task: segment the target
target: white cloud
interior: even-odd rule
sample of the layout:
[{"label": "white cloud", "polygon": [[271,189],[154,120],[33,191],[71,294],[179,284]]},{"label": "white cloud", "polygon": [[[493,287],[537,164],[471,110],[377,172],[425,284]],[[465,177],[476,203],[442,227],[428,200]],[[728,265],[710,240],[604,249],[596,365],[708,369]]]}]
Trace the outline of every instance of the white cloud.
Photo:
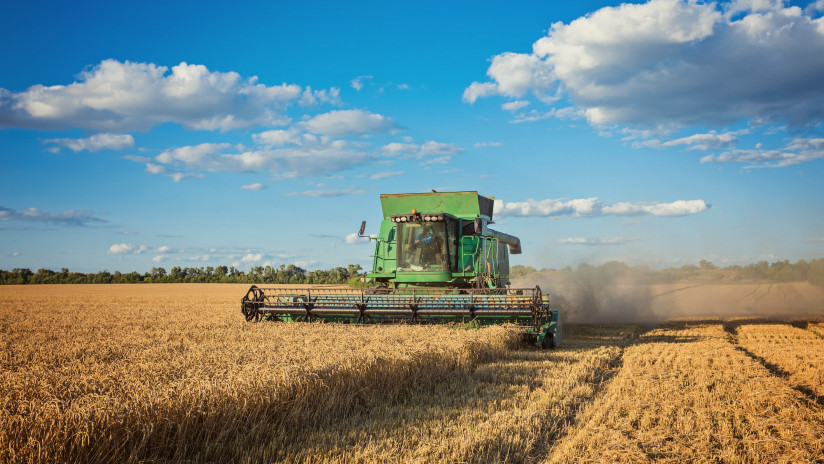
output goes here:
[{"label": "white cloud", "polygon": [[705,211],[710,207],[702,200],[680,200],[670,203],[633,203],[623,202],[612,205],[604,205],[601,209],[602,213],[606,215],[627,216],[649,215],[656,216],[682,216],[700,213]]},{"label": "white cloud", "polygon": [[300,143],[299,133],[294,130],[270,130],[259,133],[253,134],[253,140],[258,144],[269,147],[276,146],[282,146],[288,144]]},{"label": "white cloud", "polygon": [[197,173],[185,172],[178,170],[168,168],[164,166],[151,163],[146,163],[146,167],[145,171],[154,175],[162,175],[170,178],[176,183],[188,178],[194,178],[201,179],[205,177],[203,174]]},{"label": "white cloud", "polygon": [[581,109],[573,107],[564,107],[562,108],[552,108],[547,111],[532,110],[526,113],[522,112],[514,115],[512,120],[510,122],[514,124],[529,122],[534,122],[552,118],[561,119],[580,119],[585,117],[585,111]]},{"label": "white cloud", "polygon": [[727,151],[717,155],[707,155],[701,159],[701,163],[746,163],[745,168],[773,168],[789,166],[824,158],[824,138],[808,138],[800,137],[794,139],[782,149],[763,149],[759,147],[752,149],[736,149]]},{"label": "white cloud", "polygon": [[252,184],[243,185],[242,184],[241,189],[249,191],[258,191],[266,188],[266,186],[260,183],[254,183]]},{"label": "white cloud", "polygon": [[421,162],[421,165],[444,164],[448,164],[451,160],[451,156],[440,156],[442,157],[437,157],[426,159],[427,160]]},{"label": "white cloud", "polygon": [[681,216],[699,213],[707,210],[710,206],[702,200],[681,200],[670,203],[639,203],[621,202],[610,205],[595,197],[582,199],[554,199],[536,200],[532,199],[522,202],[506,202],[496,199],[494,206],[494,215],[499,218],[506,217],[524,217],[528,216],[549,217],[594,217],[610,215],[615,216],[638,216],[642,215],[661,216]]},{"label": "white cloud", "polygon": [[321,197],[327,197],[348,195],[361,194],[366,192],[366,190],[355,186],[351,186],[344,189],[331,189],[323,188],[298,192],[292,192],[284,194],[286,196],[298,196]]},{"label": "white cloud", "polygon": [[393,142],[386,145],[382,148],[383,153],[388,156],[407,156],[412,154],[416,152],[420,149],[420,146],[415,144],[409,143],[405,143]]},{"label": "white cloud", "polygon": [[[109,247],[107,254],[158,254],[163,255],[163,259],[167,258],[167,253],[178,253],[184,250],[175,250],[168,246],[161,246],[156,248],[152,248],[145,245],[141,245],[137,246],[129,243],[121,243],[119,244],[114,244]],[[156,256],[153,261],[160,261]]]},{"label": "white cloud", "polygon": [[109,247],[107,254],[140,254],[146,251],[147,247],[144,245],[136,246],[132,244],[123,243],[119,244],[114,244]]},{"label": "white cloud", "polygon": [[154,174],[167,174],[171,171],[183,177],[192,177],[196,175],[180,173],[174,169],[216,172],[251,172],[268,171],[279,179],[324,175],[352,168],[373,161],[376,157],[355,148],[352,143],[342,140],[332,140],[317,137],[305,133],[299,146],[276,148],[253,149],[237,152],[238,147],[228,144],[204,144],[180,147],[165,151],[155,158],[156,164],[151,164],[147,167],[147,171]]},{"label": "white cloud", "polygon": [[153,262],[161,262],[167,259],[168,257],[168,255],[156,255],[158,256],[154,256],[152,259]]},{"label": "white cloud", "polygon": [[647,140],[633,144],[637,147],[640,146],[654,148],[666,148],[680,146],[686,146],[690,150],[699,150],[704,151],[721,148],[735,144],[738,140],[737,135],[747,131],[728,132],[718,133],[715,131],[710,131],[709,133],[697,134],[685,137],[675,139],[664,142],[654,139]]},{"label": "white cloud", "polygon": [[299,104],[302,106],[309,106],[322,103],[337,105],[342,104],[339,95],[341,89],[333,87],[328,90],[325,89],[313,91],[308,85],[300,97]]},{"label": "white cloud", "polygon": [[495,147],[499,147],[503,145],[501,142],[478,142],[473,145],[476,148]]},{"label": "white cloud", "polygon": [[363,76],[359,76],[354,79],[352,79],[350,83],[351,83],[352,88],[358,91],[362,90],[364,86],[364,81],[366,80],[370,80],[374,77],[370,75],[365,75]]},{"label": "white cloud", "polygon": [[252,263],[260,261],[263,259],[263,254],[259,253],[248,253],[240,260],[244,263]]},{"label": "white cloud", "polygon": [[463,152],[463,149],[453,144],[436,142],[434,141],[426,141],[420,148],[420,152],[418,157],[423,157],[437,155],[455,155]]},{"label": "white cloud", "polygon": [[585,245],[595,246],[602,245],[619,245],[635,241],[638,239],[619,237],[602,237],[596,238],[574,237],[567,238],[561,239],[558,242],[562,244]]},{"label": "white cloud", "polygon": [[356,232],[346,235],[344,242],[349,245],[362,244],[369,243],[370,241],[369,237],[362,237],[358,236],[357,232]]},{"label": "white cloud", "polygon": [[453,144],[447,143],[442,143],[430,140],[420,145],[411,143],[400,143],[396,142],[390,143],[382,147],[382,152],[388,156],[399,156],[407,158],[422,158],[434,156],[447,157],[462,153],[464,149]]},{"label": "white cloud", "polygon": [[57,139],[48,139],[43,141],[44,144],[58,145],[48,149],[53,152],[59,152],[61,148],[65,147],[71,150],[75,153],[84,150],[92,152],[105,149],[118,150],[134,147],[134,139],[132,135],[128,134],[113,134],[103,133],[80,139],[61,138]]},{"label": "white cloud", "polygon": [[384,172],[380,172],[370,175],[369,177],[370,179],[375,180],[391,177],[404,174],[404,171],[382,171]]},{"label": "white cloud", "polygon": [[516,111],[525,107],[531,103],[525,100],[515,100],[502,104],[502,109],[509,111]]},{"label": "white cloud", "polygon": [[498,94],[496,84],[488,82],[484,83],[473,82],[470,86],[465,89],[463,95],[463,101],[470,103],[474,103],[479,98],[487,97]]},{"label": "white cloud", "polygon": [[229,143],[202,143],[197,145],[180,147],[165,151],[155,157],[156,162],[167,164],[171,164],[177,162],[184,164],[202,164],[214,155],[223,151],[231,147]]},{"label": "white cloud", "polygon": [[392,119],[381,115],[360,110],[336,110],[316,116],[300,124],[309,132],[337,137],[367,133],[384,133],[400,129]]},{"label": "white cloud", "polygon": [[86,210],[67,210],[57,213],[38,209],[33,207],[23,210],[16,210],[0,206],[0,221],[14,221],[39,222],[73,226],[86,226],[92,224],[103,224],[109,221],[96,217],[93,212]]},{"label": "white cloud", "polygon": [[[96,66],[79,74],[78,81],[65,85],[44,86],[35,85],[17,94],[0,88],[0,127],[19,127],[44,129],[79,128],[110,131],[145,130],[153,126],[170,122],[196,129],[216,130],[279,125],[285,118],[283,113],[289,104],[305,96],[306,92],[301,86],[285,84],[270,86],[258,83],[256,77],[244,79],[237,73],[211,71],[202,65],[182,63],[169,69],[152,63],[122,62],[114,60],[105,60]],[[338,89],[314,92],[307,88],[311,97],[317,100],[335,102]]]},{"label": "white cloud", "polygon": [[816,0],[815,2],[811,2],[805,9],[806,14],[811,16],[816,13],[824,11],[824,0]]},{"label": "white cloud", "polygon": [[595,125],[623,125],[643,127],[676,127],[701,124],[724,125],[744,119],[762,122],[780,122],[796,126],[819,125],[824,118],[824,47],[824,22],[794,7],[775,1],[741,1],[721,4],[676,0],[652,0],[643,4],[627,4],[604,8],[565,24],[559,22],[552,25],[547,36],[535,41],[532,54],[503,53],[493,58],[488,70],[489,82],[474,82],[464,91],[464,100],[471,103],[478,98],[499,95],[519,98],[531,94],[544,99],[556,89],[568,96],[575,105],[583,109],[589,122]]}]

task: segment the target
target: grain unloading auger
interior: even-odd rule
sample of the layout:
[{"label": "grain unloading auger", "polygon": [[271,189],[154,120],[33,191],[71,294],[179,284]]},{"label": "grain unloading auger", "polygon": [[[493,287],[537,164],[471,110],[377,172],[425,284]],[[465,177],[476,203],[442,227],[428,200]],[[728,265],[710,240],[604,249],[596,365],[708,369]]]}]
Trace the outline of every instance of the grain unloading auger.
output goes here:
[{"label": "grain unloading auger", "polygon": [[[559,312],[550,308],[548,297],[538,288],[509,288],[509,253],[521,254],[520,239],[491,229],[494,199],[482,196],[473,191],[381,195],[383,214],[379,235],[371,238],[376,241],[372,270],[365,277],[376,286],[368,289],[291,288],[272,288],[252,286],[242,300],[242,312],[248,321],[268,320],[289,322],[298,321],[323,321],[361,324],[400,321],[415,323],[441,323],[460,322],[481,325],[511,323],[521,326],[529,339],[540,347],[558,347],[561,339]],[[363,236],[365,226],[363,222],[359,235]]]}]

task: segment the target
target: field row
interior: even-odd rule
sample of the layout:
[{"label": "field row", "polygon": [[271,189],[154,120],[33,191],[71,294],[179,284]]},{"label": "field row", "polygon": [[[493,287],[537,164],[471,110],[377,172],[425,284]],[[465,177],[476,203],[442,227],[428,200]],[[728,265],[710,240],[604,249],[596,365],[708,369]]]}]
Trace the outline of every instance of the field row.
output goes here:
[{"label": "field row", "polygon": [[737,338],[740,345],[749,352],[760,358],[785,376],[790,383],[807,389],[820,397],[824,396],[824,338],[813,331],[782,324],[746,324],[737,328]]},{"label": "field row", "polygon": [[575,426],[564,440],[550,451],[549,462],[682,462],[686,461],[759,462],[818,462],[824,453],[824,414],[821,409],[799,401],[799,394],[752,359],[734,347],[721,323],[676,325],[655,329],[641,336],[638,343],[626,349],[623,359],[623,366],[599,399],[580,415]]}]

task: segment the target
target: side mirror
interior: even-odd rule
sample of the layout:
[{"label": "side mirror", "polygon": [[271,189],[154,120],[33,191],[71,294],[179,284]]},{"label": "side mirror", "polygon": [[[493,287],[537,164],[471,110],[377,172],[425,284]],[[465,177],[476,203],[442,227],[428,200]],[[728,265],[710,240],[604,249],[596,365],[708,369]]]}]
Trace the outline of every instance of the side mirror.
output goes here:
[{"label": "side mirror", "polygon": [[478,235],[479,235],[483,233],[483,226],[482,219],[480,218],[475,218],[474,221],[474,233]]},{"label": "side mirror", "polygon": [[366,225],[366,221],[362,221],[362,223],[359,230],[358,236],[359,236],[363,237],[364,235]]}]

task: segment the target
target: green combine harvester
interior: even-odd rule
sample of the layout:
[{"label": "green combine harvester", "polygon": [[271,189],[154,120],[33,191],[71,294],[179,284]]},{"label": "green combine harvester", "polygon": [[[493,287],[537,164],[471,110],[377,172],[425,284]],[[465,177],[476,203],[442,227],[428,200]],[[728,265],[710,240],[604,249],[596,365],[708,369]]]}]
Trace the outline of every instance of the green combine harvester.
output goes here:
[{"label": "green combine harvester", "polygon": [[[404,194],[384,194],[380,196],[383,213],[379,236],[370,238],[376,242],[372,268],[365,277],[375,287],[363,289],[312,289],[251,287],[242,300],[242,312],[247,321],[267,320],[289,322],[322,321],[359,324],[391,322],[426,323],[466,323],[478,325],[513,323],[523,327],[526,337],[541,348],[559,347],[561,338],[559,311],[550,309],[548,298],[539,288],[509,288],[509,254],[521,254],[519,238],[488,228],[492,223],[494,198],[480,196],[476,191],[454,192],[434,192],[428,193]],[[361,225],[359,235],[364,237],[365,221]]]}]

